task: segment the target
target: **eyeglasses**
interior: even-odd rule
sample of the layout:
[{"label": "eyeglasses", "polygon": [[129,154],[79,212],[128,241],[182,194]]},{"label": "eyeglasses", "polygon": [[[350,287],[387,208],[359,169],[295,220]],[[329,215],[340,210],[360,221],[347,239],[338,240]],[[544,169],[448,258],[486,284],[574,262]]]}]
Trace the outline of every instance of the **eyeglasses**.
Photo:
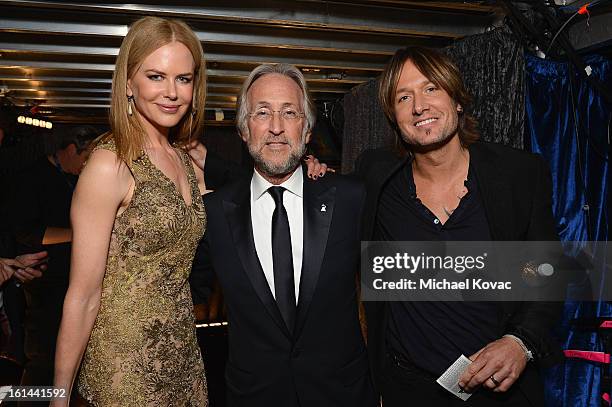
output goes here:
[{"label": "eyeglasses", "polygon": [[261,122],[265,122],[270,121],[273,117],[274,113],[279,113],[282,119],[288,121],[293,121],[304,117],[304,112],[299,112],[294,109],[290,108],[286,108],[281,110],[273,110],[266,108],[261,108],[249,114],[250,117],[256,120]]}]

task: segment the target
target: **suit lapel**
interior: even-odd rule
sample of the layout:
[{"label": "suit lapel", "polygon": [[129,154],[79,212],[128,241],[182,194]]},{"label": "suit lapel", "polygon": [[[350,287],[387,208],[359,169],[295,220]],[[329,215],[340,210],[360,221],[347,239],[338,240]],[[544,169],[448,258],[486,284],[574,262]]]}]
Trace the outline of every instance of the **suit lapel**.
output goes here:
[{"label": "suit lapel", "polygon": [[487,156],[479,147],[478,142],[469,147],[471,162],[473,166],[479,193],[482,199],[491,234],[492,240],[511,240],[512,237],[514,213],[512,199],[512,192],[507,183],[503,182],[506,177],[499,172],[499,167],[495,162],[494,157]]},{"label": "suit lapel", "polygon": [[368,187],[368,196],[366,202],[366,206],[364,210],[364,215],[362,235],[362,240],[372,240],[373,236],[377,210],[381,192],[383,187],[390,178],[408,161],[409,157],[405,157],[388,162],[383,162],[377,163],[369,174],[366,174],[366,184]]},{"label": "suit lapel", "polygon": [[289,337],[291,336],[286,326],[270,289],[257,255],[253,234],[250,207],[250,177],[243,182],[237,185],[236,192],[232,199],[223,201],[224,212],[230,227],[234,243],[244,270],[261,301],[274,321],[283,332]]},{"label": "suit lapel", "polygon": [[336,186],[326,187],[324,180],[312,181],[305,175],[304,180],[304,187],[303,212],[304,220],[303,243],[303,255],[295,333],[295,338],[298,338],[304,325],[310,304],[317,284],[326,247],[335,206]]}]

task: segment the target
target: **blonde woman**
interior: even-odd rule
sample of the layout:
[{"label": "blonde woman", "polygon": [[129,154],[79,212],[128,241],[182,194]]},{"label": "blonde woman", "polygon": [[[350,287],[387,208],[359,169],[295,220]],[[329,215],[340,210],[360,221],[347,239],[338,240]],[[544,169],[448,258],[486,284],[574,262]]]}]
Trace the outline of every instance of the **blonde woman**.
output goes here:
[{"label": "blonde woman", "polygon": [[[205,63],[200,42],[190,28],[180,21],[146,17],[132,25],[120,48],[113,79],[110,115],[111,130],[97,145],[79,179],[72,203],[73,247],[70,283],[65,301],[56,354],[55,385],[71,392],[80,365],[77,392],[92,405],[109,406],[128,406],[207,405],[207,390],[202,359],[196,339],[191,295],[187,281],[196,247],[204,231],[206,218],[201,196],[205,190],[203,174],[191,161],[186,151],[191,135],[200,133],[203,125],[205,93]],[[68,404],[67,398],[53,401],[56,406]]]}]

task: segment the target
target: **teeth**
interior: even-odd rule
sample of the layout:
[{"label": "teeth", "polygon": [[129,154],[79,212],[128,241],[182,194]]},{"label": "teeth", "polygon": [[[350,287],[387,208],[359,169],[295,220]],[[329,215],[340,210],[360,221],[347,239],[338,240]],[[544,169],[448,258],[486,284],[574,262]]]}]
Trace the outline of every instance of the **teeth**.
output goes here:
[{"label": "teeth", "polygon": [[415,126],[418,127],[431,123],[437,120],[436,118],[431,118],[426,120],[418,122],[417,122]]}]

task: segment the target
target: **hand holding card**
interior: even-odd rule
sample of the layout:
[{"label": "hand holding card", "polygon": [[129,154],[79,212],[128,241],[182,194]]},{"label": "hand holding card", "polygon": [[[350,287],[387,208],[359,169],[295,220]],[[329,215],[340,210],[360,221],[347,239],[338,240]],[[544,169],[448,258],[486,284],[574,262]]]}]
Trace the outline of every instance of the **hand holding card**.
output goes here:
[{"label": "hand holding card", "polygon": [[471,393],[464,392],[458,385],[459,379],[464,371],[472,362],[472,361],[464,355],[462,355],[435,381],[451,393],[464,401],[468,400],[471,395]]}]

